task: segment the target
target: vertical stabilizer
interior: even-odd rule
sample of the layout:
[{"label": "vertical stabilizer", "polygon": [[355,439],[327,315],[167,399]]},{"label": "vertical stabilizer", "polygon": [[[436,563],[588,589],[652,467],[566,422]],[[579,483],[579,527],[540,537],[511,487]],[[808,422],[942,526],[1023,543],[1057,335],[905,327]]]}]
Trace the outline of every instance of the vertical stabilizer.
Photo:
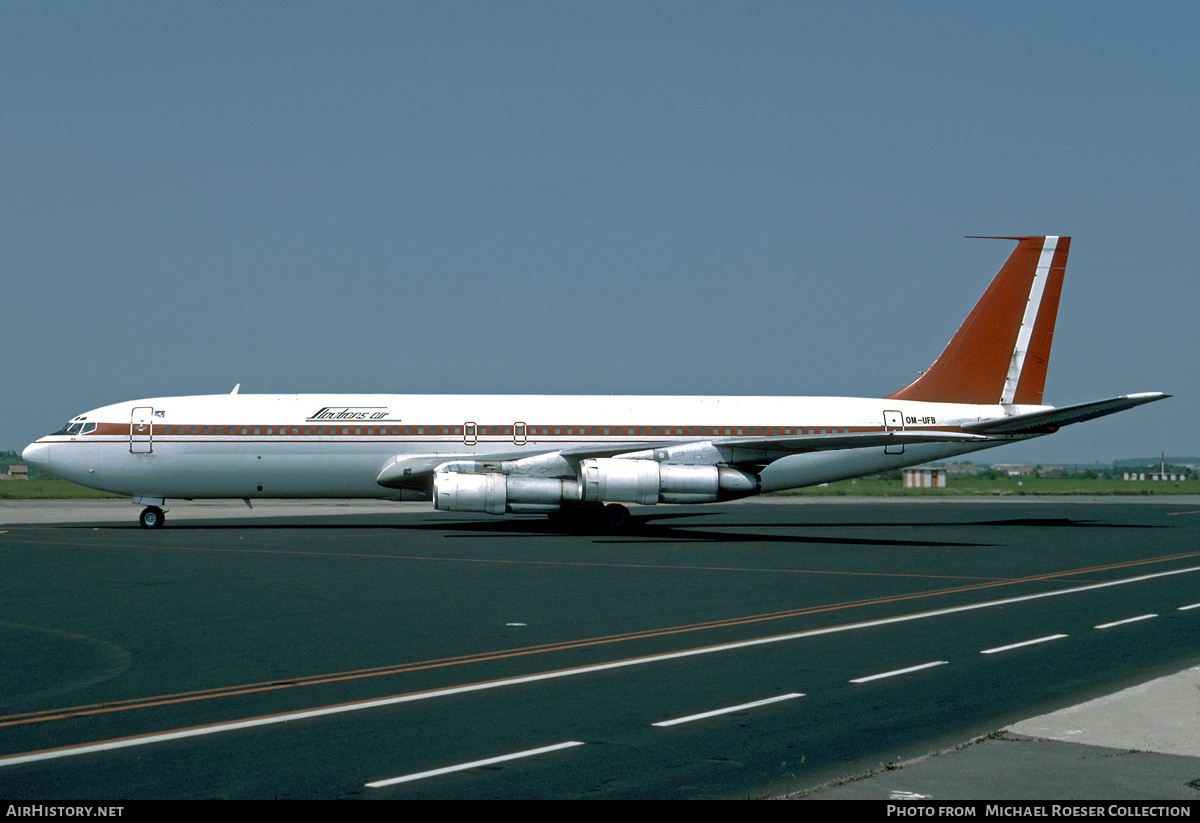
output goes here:
[{"label": "vertical stabilizer", "polygon": [[1029,236],[998,238],[1016,240],[1018,244],[960,328],[932,366],[910,385],[888,397],[889,399],[980,404],[1041,404],[1058,304],[1070,241],[1069,237]]}]

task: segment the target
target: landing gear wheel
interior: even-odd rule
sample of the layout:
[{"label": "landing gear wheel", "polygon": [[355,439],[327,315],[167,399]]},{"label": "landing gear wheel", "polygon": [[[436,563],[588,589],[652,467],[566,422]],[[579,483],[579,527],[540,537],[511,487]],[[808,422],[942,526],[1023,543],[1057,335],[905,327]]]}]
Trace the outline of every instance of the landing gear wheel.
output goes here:
[{"label": "landing gear wheel", "polygon": [[139,520],[141,527],[146,528],[160,528],[165,521],[165,516],[164,512],[161,508],[154,506],[145,508],[141,513]]},{"label": "landing gear wheel", "polygon": [[610,528],[614,530],[622,530],[628,526],[630,519],[630,514],[627,508],[619,504],[607,504],[604,509],[604,515],[605,521]]}]

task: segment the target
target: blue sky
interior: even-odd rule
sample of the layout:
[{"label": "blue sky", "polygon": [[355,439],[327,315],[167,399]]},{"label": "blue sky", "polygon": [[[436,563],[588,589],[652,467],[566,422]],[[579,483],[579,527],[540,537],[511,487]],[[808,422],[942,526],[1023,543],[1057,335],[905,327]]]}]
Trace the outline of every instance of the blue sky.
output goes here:
[{"label": "blue sky", "polygon": [[963,240],[964,235],[1066,234],[1073,238],[1045,398],[1057,406],[1146,390],[1170,391],[1176,398],[988,454],[997,461],[1075,462],[1159,454],[1200,454],[1196,260],[1199,256],[1200,5],[1095,3],[535,2],[226,3],[8,2],[0,4],[0,266],[9,330],[0,413],[0,447],[17,449],[86,409],[136,397],[227,392],[239,381],[244,392],[807,394],[881,396],[902,387],[934,360],[1010,250],[1007,241]]}]

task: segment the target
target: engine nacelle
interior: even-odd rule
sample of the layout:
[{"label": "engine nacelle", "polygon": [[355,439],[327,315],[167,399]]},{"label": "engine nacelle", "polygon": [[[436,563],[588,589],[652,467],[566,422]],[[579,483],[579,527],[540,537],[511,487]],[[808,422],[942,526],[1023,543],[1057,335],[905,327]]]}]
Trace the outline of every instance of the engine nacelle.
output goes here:
[{"label": "engine nacelle", "polygon": [[433,486],[434,507],[438,510],[480,512],[498,515],[508,512],[552,512],[560,509],[564,500],[573,501],[578,500],[578,487],[574,480],[505,475],[496,472],[482,473],[451,472],[435,472]]},{"label": "engine nacelle", "polygon": [[643,504],[668,503],[705,503],[752,495],[759,489],[758,476],[725,466],[663,463],[642,459],[598,458],[580,461],[579,499],[588,502],[626,502]]}]

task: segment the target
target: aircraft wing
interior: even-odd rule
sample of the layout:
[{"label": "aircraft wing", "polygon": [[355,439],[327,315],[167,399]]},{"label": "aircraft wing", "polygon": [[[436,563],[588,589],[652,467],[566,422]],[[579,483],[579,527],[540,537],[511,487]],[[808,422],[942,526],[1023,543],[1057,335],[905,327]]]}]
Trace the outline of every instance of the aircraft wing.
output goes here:
[{"label": "aircraft wing", "polygon": [[888,447],[932,443],[948,443],[965,444],[987,442],[995,438],[984,434],[935,431],[914,432],[891,431],[850,433],[778,436],[693,438],[637,444],[624,444],[619,447],[602,445],[578,447],[562,450],[559,454],[574,465],[587,458],[615,457],[649,451],[670,453],[684,447],[703,444],[711,445],[721,457],[720,462],[730,465],[763,466],[789,455],[815,452],[877,447]]},{"label": "aircraft wing", "polygon": [[433,474],[439,467],[455,464],[454,470],[480,472],[505,470],[502,464],[511,461],[520,461],[528,465],[542,458],[560,458],[576,470],[581,460],[636,454],[640,452],[664,450],[671,451],[694,444],[710,444],[719,454],[722,462],[731,465],[765,465],[792,454],[888,446],[899,446],[929,443],[982,443],[994,439],[987,434],[976,433],[892,431],[832,434],[754,437],[693,438],[639,443],[599,444],[533,452],[527,451],[516,452],[406,455],[386,465],[376,478],[380,485],[392,488],[428,488]]},{"label": "aircraft wing", "polygon": [[994,435],[1005,434],[1042,434],[1054,432],[1063,426],[1108,415],[1144,404],[1167,398],[1171,396],[1160,392],[1146,392],[1048,410],[986,420],[962,425],[964,431],[980,434]]},{"label": "aircraft wing", "polygon": [[954,443],[958,444],[983,443],[994,439],[984,434],[935,431],[912,432],[891,431],[887,432],[872,432],[761,437],[719,438],[711,441],[730,465],[750,465],[763,466],[787,456],[796,454],[878,447],[890,447],[934,443]]}]

